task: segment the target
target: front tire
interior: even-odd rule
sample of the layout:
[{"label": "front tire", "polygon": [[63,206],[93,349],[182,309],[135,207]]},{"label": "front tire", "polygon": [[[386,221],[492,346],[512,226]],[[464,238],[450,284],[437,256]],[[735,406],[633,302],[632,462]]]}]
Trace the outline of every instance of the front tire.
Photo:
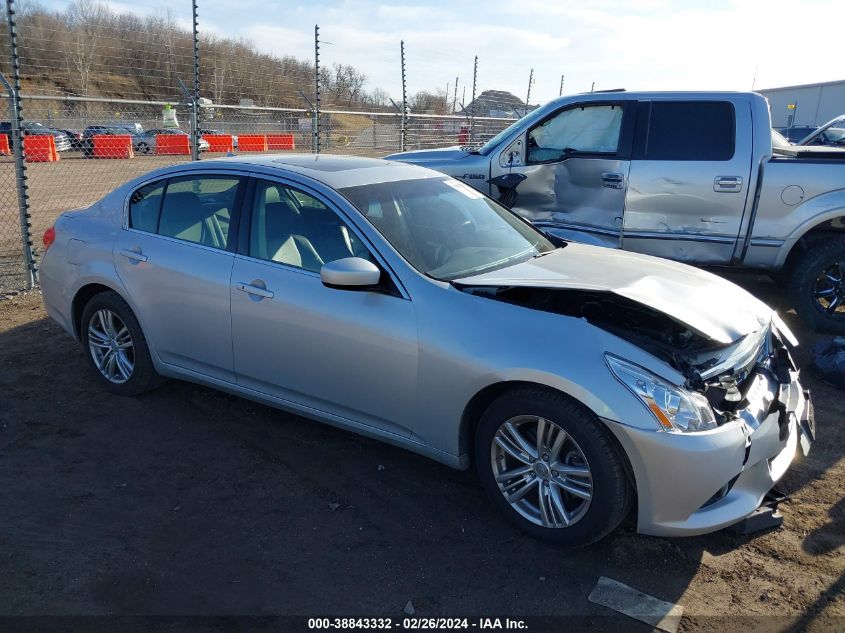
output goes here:
[{"label": "front tire", "polygon": [[601,539],[615,529],[629,512],[632,496],[622,456],[610,433],[593,413],[565,395],[540,388],[522,388],[505,393],[491,404],[480,420],[475,439],[475,463],[482,487],[505,515],[521,529],[534,537],[572,547],[588,545]]},{"label": "front tire", "polygon": [[806,252],[800,255],[790,273],[788,289],[791,301],[798,315],[808,325],[818,331],[840,335],[845,334],[845,238],[840,237],[810,245]]},{"label": "front tire", "polygon": [[146,341],[138,321],[128,304],[115,292],[108,291],[95,295],[84,308],[81,321],[82,342],[86,350],[90,365],[101,383],[111,392],[121,395],[137,395],[157,387],[162,380],[155,370]]}]

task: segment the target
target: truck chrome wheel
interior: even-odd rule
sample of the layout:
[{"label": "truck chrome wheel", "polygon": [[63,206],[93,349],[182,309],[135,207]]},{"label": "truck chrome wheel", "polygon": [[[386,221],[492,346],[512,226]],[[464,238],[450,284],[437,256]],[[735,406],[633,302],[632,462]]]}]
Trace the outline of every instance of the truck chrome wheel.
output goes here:
[{"label": "truck chrome wheel", "polygon": [[591,503],[593,487],[591,471],[583,452],[571,436],[555,423],[538,416],[516,416],[503,423],[495,434],[491,450],[491,464],[500,492],[515,511],[534,524],[548,528],[564,528],[574,525],[584,516]]},{"label": "truck chrome wheel", "polygon": [[89,321],[87,335],[89,351],[99,372],[110,382],[116,384],[123,384],[131,378],[135,364],[135,353],[134,346],[130,332],[119,316],[110,310],[104,308],[94,312]]},{"label": "truck chrome wheel", "polygon": [[834,315],[838,317],[845,317],[845,260],[836,262],[820,274],[814,283],[813,296],[817,308],[829,315]]}]

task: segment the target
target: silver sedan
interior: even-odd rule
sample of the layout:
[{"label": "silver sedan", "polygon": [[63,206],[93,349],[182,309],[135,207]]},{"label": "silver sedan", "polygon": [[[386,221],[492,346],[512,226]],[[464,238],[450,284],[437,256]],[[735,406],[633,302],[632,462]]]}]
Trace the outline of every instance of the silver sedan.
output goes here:
[{"label": "silver sedan", "polygon": [[815,435],[812,408],[789,352],[795,338],[772,310],[732,283],[679,263],[550,239],[492,200],[450,177],[416,166],[364,158],[284,155],[226,159],[168,167],[127,183],[88,208],[64,213],[46,234],[41,284],[47,313],[83,344],[95,378],[115,393],[134,396],[155,387],[165,376],[201,383],[403,447],[457,468],[475,467],[483,487],[508,518],[533,536],[571,545],[600,540],[634,510],[639,532],[662,535],[697,535],[738,522],[754,512],[797,455],[806,454]]}]

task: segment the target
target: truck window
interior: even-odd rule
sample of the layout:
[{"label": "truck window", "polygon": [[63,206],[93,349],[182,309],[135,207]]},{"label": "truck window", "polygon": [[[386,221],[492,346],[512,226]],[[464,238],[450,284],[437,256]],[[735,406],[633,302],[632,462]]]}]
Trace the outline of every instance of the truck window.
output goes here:
[{"label": "truck window", "polygon": [[617,152],[622,122],[623,107],[617,104],[580,106],[563,110],[532,129],[528,134],[528,162],[533,163],[550,162],[560,160],[569,152],[610,154]]},{"label": "truck window", "polygon": [[649,103],[642,103],[638,112],[633,158],[641,160],[694,161],[727,161],[732,159],[735,151],[735,116],[733,104],[729,102],[705,101],[656,101]]}]

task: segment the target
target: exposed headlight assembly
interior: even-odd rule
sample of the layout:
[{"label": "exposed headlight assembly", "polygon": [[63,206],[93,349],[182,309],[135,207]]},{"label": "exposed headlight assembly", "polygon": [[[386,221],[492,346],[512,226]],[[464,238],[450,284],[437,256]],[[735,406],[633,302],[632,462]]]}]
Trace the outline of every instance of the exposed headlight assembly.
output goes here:
[{"label": "exposed headlight assembly", "polygon": [[614,376],[634,394],[653,414],[662,430],[677,432],[693,432],[709,430],[717,427],[717,422],[712,409],[704,396],[672,385],[648,371],[634,364],[609,354],[604,354],[607,364]]}]

